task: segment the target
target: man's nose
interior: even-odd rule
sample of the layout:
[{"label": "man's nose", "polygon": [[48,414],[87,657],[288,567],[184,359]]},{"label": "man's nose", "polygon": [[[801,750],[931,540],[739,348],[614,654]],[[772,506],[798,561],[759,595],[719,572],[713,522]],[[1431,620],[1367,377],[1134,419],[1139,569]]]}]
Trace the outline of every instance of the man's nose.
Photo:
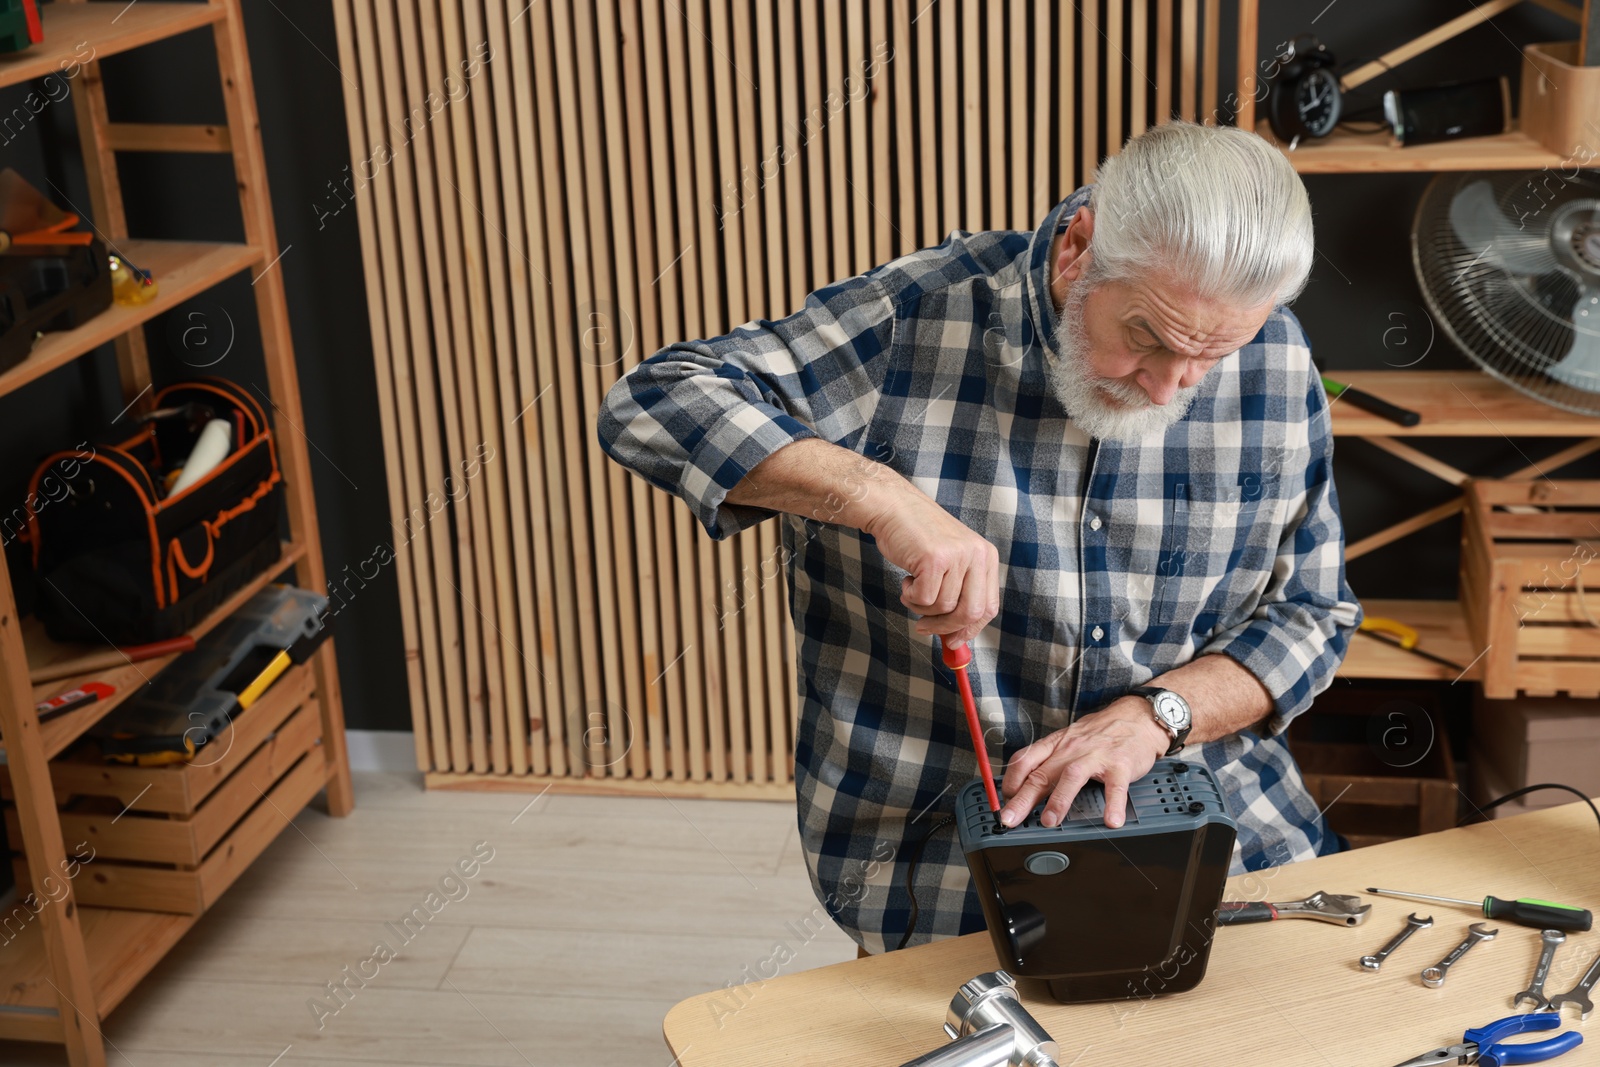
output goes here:
[{"label": "man's nose", "polygon": [[1172,399],[1181,386],[1182,378],[1188,363],[1187,359],[1168,357],[1157,361],[1152,361],[1141,368],[1139,383],[1154,404],[1164,406]]}]

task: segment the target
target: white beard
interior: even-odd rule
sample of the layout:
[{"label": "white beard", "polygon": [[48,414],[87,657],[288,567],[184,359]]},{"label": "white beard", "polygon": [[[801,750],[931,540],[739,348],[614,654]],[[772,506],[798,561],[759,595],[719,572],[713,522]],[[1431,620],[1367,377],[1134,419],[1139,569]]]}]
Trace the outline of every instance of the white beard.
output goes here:
[{"label": "white beard", "polygon": [[[1094,375],[1089,360],[1089,341],[1083,320],[1083,307],[1087,292],[1081,282],[1071,284],[1054,333],[1059,356],[1046,359],[1048,384],[1073,422],[1091,437],[1104,440],[1132,441],[1163,432],[1183,418],[1201,388],[1198,384],[1178,391],[1166,405],[1155,405],[1139,386]],[[1099,391],[1103,389],[1128,406],[1115,405]]]}]

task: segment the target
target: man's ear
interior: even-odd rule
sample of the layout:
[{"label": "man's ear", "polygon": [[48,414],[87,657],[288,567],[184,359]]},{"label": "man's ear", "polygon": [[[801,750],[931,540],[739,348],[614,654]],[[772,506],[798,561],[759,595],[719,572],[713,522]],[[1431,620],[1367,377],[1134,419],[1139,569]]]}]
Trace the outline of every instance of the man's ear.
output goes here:
[{"label": "man's ear", "polygon": [[1086,205],[1076,211],[1058,249],[1056,267],[1058,282],[1072,282],[1083,276],[1089,264],[1089,250],[1094,228],[1093,211]]}]

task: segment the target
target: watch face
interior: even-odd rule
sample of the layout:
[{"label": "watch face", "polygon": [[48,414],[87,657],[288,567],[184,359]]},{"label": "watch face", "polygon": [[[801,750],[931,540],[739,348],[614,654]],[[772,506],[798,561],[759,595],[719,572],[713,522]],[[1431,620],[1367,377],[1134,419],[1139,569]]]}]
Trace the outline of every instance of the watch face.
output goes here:
[{"label": "watch face", "polygon": [[1337,79],[1330,69],[1318,67],[1309,71],[1294,88],[1294,104],[1298,117],[1310,137],[1324,137],[1331,133],[1337,124],[1341,109],[1340,91]]},{"label": "watch face", "polygon": [[1162,693],[1155,699],[1155,707],[1157,714],[1175,730],[1182,729],[1188,725],[1189,715],[1187,709],[1181,700],[1172,693]]}]

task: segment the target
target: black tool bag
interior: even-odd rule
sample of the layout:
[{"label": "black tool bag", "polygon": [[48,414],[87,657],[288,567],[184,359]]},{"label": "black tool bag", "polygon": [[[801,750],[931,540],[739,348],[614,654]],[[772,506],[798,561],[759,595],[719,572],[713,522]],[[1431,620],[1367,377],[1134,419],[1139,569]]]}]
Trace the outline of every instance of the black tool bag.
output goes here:
[{"label": "black tool bag", "polygon": [[[30,484],[29,542],[37,580],[34,610],[52,640],[135,645],[182,635],[280,557],[279,518],[283,488],[273,437],[263,408],[243,387],[218,378],[205,378],[168,385],[154,396],[154,417],[147,416],[139,433],[119,443],[53,454],[41,463]],[[197,482],[168,499],[165,488],[172,467],[186,460],[208,418],[226,419],[233,427],[233,446],[224,460]],[[40,485],[63,487],[63,491],[41,495]]]}]

